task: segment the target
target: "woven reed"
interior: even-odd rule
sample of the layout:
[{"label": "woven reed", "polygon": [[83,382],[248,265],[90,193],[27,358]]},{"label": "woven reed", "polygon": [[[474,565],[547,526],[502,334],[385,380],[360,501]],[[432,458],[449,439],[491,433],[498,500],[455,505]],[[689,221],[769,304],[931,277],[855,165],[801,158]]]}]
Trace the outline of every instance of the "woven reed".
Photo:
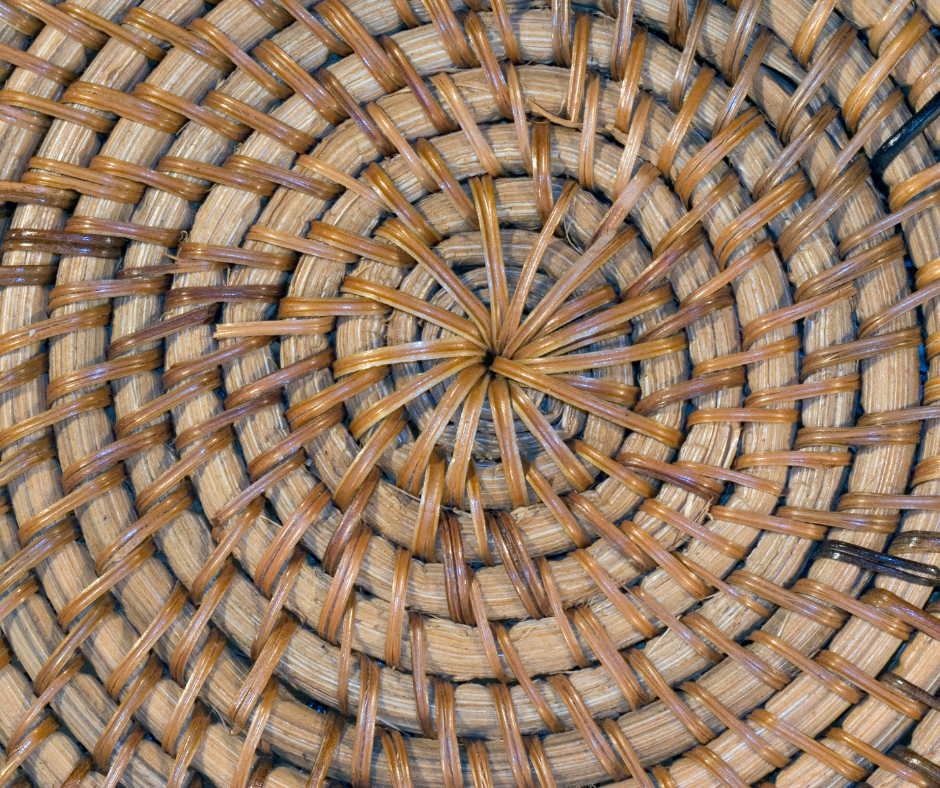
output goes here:
[{"label": "woven reed", "polygon": [[[928,115],[940,87],[939,5],[933,0],[728,0],[602,0],[598,3],[432,0],[223,0],[213,7],[189,0],[3,1],[0,5],[0,193],[6,202],[0,273],[0,482],[8,491],[0,518],[0,785],[72,786],[443,786],[543,788],[621,783],[626,787],[940,785],[940,620],[929,599],[940,580],[940,199],[940,128]],[[893,148],[881,147],[915,112],[921,122]]]}]

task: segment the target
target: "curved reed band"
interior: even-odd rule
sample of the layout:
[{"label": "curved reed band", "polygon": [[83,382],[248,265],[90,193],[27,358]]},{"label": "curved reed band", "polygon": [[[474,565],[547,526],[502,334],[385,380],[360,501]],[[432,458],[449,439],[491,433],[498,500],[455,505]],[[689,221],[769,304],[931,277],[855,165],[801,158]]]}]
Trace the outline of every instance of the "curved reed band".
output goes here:
[{"label": "curved reed band", "polygon": [[578,787],[940,785],[940,616],[930,596],[940,583],[940,283],[940,45],[932,35],[940,10],[928,0],[604,0],[600,3],[412,0],[146,0],[8,0],[0,5],[0,222],[0,785],[277,788]]}]

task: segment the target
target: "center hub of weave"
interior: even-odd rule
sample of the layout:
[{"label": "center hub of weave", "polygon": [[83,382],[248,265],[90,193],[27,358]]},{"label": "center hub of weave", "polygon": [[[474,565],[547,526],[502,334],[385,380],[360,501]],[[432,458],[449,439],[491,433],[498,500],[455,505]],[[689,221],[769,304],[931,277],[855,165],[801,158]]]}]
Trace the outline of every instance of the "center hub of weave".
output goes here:
[{"label": "center hub of weave", "polygon": [[635,249],[619,238],[572,237],[565,226],[539,227],[536,215],[523,217],[524,227],[492,224],[480,231],[458,232],[432,245],[423,244],[399,225],[393,237],[418,263],[404,271],[394,290],[386,285],[379,291],[361,281],[372,274],[366,266],[348,276],[341,290],[350,296],[378,297],[390,310],[367,331],[338,335],[336,376],[388,364],[385,395],[377,400],[375,391],[347,403],[353,436],[361,443],[382,440],[400,444],[381,461],[387,473],[417,495],[437,460],[445,464],[448,492],[443,498],[460,506],[468,479],[477,479],[486,508],[514,507],[535,501],[534,488],[559,494],[592,487],[599,463],[614,456],[627,431],[657,427],[642,417],[629,418],[640,393],[630,347],[637,317],[672,299],[671,293],[625,301],[620,271],[640,267]]}]

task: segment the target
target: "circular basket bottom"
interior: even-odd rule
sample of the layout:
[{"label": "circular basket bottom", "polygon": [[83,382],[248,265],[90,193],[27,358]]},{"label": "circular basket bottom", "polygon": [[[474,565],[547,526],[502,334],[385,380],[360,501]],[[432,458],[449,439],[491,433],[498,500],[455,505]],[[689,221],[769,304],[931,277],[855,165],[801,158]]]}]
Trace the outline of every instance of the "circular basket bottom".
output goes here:
[{"label": "circular basket bottom", "polygon": [[940,45],[930,31],[940,13],[930,2],[767,0],[623,0],[596,4],[379,0],[223,0],[211,8],[183,0],[60,2],[13,0],[0,8],[3,240],[0,249],[0,556],[0,785],[275,788],[463,788],[578,788],[614,783],[630,788],[940,785],[940,614],[930,594],[940,583],[940,466],[938,332]]}]

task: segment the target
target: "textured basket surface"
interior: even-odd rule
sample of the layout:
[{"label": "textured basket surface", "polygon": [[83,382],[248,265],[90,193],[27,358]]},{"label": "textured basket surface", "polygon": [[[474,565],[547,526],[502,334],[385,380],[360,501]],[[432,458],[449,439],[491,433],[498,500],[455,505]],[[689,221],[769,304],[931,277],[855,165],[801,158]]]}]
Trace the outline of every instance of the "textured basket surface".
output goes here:
[{"label": "textured basket surface", "polygon": [[935,0],[552,0],[222,0],[211,7],[198,0],[0,1],[0,199],[5,200],[0,258],[0,786],[464,788],[834,786],[940,786],[940,605],[930,599],[940,580],[940,141],[940,4]]}]

